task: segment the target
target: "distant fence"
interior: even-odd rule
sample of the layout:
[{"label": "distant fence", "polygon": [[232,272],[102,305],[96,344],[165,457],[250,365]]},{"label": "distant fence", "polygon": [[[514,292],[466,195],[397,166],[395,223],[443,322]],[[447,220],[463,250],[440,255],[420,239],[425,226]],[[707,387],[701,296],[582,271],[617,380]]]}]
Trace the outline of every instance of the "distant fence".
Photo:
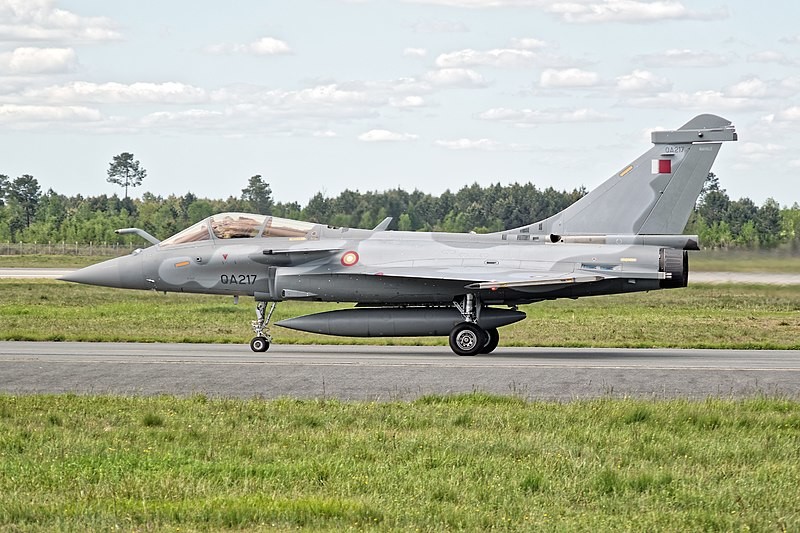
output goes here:
[{"label": "distant fence", "polygon": [[127,254],[140,247],[133,244],[101,243],[89,243],[67,242],[64,241],[55,243],[50,242],[46,243],[0,243],[0,255],[65,255],[88,256],[117,256]]}]

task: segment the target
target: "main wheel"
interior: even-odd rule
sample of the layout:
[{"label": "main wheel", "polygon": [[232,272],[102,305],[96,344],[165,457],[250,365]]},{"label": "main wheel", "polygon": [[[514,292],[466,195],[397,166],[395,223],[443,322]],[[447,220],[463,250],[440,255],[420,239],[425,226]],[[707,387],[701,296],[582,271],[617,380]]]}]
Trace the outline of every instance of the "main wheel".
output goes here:
[{"label": "main wheel", "polygon": [[449,341],[450,346],[453,352],[461,356],[473,356],[479,353],[486,346],[488,339],[488,334],[478,326],[472,323],[463,322],[454,327],[450,334]]},{"label": "main wheel", "polygon": [[252,351],[257,352],[266,352],[269,348],[270,344],[268,340],[264,337],[254,337],[250,342],[250,346]]},{"label": "main wheel", "polygon": [[488,354],[495,350],[499,343],[500,336],[498,330],[494,328],[486,330],[488,338],[487,342],[480,351],[479,353],[484,354]]}]

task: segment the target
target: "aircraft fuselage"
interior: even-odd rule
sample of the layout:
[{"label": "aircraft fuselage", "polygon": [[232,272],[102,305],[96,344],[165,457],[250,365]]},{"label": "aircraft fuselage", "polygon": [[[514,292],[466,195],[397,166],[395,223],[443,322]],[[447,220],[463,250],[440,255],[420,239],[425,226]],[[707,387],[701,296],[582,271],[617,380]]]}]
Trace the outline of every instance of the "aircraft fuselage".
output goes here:
[{"label": "aircraft fuselage", "polygon": [[[157,291],[249,296],[264,301],[304,300],[386,305],[427,304],[451,304],[454,299],[466,292],[467,279],[518,280],[522,286],[484,288],[473,291],[484,303],[513,305],[546,299],[659,289],[665,284],[661,257],[663,248],[652,245],[604,245],[500,240],[498,235],[398,232],[376,232],[364,230],[325,228],[319,240],[300,242],[286,238],[253,238],[151,247],[83,271],[86,279],[100,285]],[[589,283],[526,284],[527,273],[589,276],[600,273],[604,277]]]}]

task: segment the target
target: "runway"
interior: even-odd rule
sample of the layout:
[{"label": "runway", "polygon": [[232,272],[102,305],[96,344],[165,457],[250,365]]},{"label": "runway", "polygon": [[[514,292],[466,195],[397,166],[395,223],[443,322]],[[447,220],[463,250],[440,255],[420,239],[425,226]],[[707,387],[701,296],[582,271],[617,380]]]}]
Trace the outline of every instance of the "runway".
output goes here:
[{"label": "runway", "polygon": [[68,274],[77,270],[73,268],[0,268],[0,278],[17,279],[56,279]]},{"label": "runway", "polygon": [[246,345],[0,342],[0,393],[56,393],[146,395],[169,394],[181,395],[204,394],[217,397],[270,398],[280,397],[380,401],[415,399],[427,394],[446,394],[479,391],[531,399],[564,401],[605,397],[670,398],[747,397],[764,394],[800,398],[800,351],[529,348],[500,348],[490,356],[456,357],[445,347],[307,346],[274,346],[265,354],[253,354]]}]

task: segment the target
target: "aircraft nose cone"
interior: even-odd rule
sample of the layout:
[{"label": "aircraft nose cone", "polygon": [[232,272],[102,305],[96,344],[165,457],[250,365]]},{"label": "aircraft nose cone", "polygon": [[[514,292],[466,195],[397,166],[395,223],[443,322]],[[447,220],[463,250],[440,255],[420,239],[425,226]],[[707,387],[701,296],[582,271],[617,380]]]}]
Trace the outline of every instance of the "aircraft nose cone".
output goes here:
[{"label": "aircraft nose cone", "polygon": [[146,288],[142,275],[141,257],[131,255],[113,259],[77,270],[60,278],[64,281],[86,284],[120,288],[131,288],[135,289]]}]

